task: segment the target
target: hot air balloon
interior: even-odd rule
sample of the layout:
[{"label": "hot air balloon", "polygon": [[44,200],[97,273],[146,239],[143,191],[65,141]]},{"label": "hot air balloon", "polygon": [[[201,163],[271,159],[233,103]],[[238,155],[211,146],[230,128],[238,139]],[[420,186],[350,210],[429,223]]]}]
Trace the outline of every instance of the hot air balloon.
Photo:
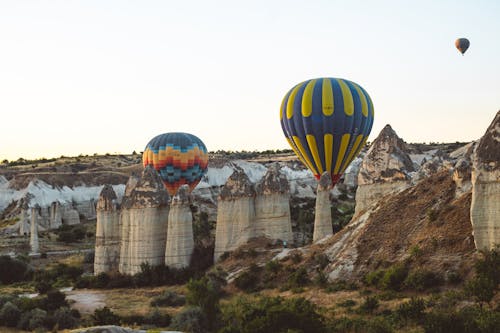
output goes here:
[{"label": "hot air balloon", "polygon": [[175,195],[179,187],[185,183],[189,186],[191,192],[200,181],[203,175],[206,173],[208,165],[208,153],[205,145],[197,136],[187,133],[177,132],[161,134],[150,140],[145,149],[142,156],[144,167],[151,165],[160,175],[167,190],[171,196]]},{"label": "hot air balloon", "polygon": [[361,150],[367,141],[374,119],[374,108],[370,96],[361,86],[348,80],[335,78],[319,78],[305,81],[292,88],[285,96],[282,102],[280,113],[280,118],[282,129],[291,147],[299,158],[313,173],[318,180],[324,172],[328,172],[331,176],[333,187],[338,181],[349,164]]},{"label": "hot air balloon", "polygon": [[455,41],[455,46],[459,51],[462,55],[466,52],[470,45],[470,43],[468,39],[464,38],[460,38]]}]

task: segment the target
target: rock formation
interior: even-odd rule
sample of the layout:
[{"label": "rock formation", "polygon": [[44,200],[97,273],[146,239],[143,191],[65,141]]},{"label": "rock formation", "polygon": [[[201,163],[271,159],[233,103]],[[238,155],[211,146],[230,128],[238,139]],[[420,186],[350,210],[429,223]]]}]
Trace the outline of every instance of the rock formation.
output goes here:
[{"label": "rock formation", "polygon": [[333,230],[331,218],[331,213],[330,192],[332,185],[331,177],[329,173],[326,172],[321,175],[320,180],[318,183],[317,192],[316,202],[315,207],[315,216],[313,236],[313,243],[333,234]]},{"label": "rock formation", "polygon": [[71,206],[71,204],[63,204],[65,205],[60,205],[61,211],[61,218],[62,224],[71,225],[78,224],[80,223],[80,219],[78,211]]},{"label": "rock formation", "polygon": [[97,203],[96,218],[96,241],[95,246],[94,275],[104,272],[114,272],[118,271],[120,248],[120,242],[119,221],[120,215],[117,203],[117,197],[111,185],[105,185],[101,192]]},{"label": "rock formation", "polygon": [[291,224],[290,201],[290,187],[286,176],[280,172],[278,164],[273,164],[269,169],[256,188],[255,209],[255,236],[264,236],[268,238],[281,240],[288,243],[292,242],[293,238]]},{"label": "rock formation", "polygon": [[184,268],[189,266],[190,261],[194,248],[193,228],[192,225],[193,218],[190,206],[190,199],[189,188],[187,185],[183,185],[178,189],[177,193],[172,200],[168,217],[168,226],[165,256],[165,264],[170,267],[179,268]]},{"label": "rock formation", "polygon": [[472,191],[471,220],[476,248],[481,250],[493,248],[496,244],[500,244],[500,111],[498,111],[493,121],[477,144],[473,156],[473,165],[471,178],[473,187]]},{"label": "rock formation", "polygon": [[79,201],[75,203],[75,209],[83,216],[88,220],[91,220],[96,219],[96,207],[94,199],[90,199],[90,200]]},{"label": "rock formation", "polygon": [[38,218],[39,214],[38,213],[39,207],[32,207],[31,210],[31,215],[30,236],[30,241],[31,253],[39,253],[39,249],[38,230]]},{"label": "rock formation", "polygon": [[248,177],[242,169],[237,167],[224,186],[218,198],[216,231],[214,255],[214,262],[225,252],[234,250],[239,246],[247,242],[250,238],[254,237],[255,205],[254,207],[255,190]]},{"label": "rock formation", "polygon": [[61,207],[60,209],[61,205],[58,201],[56,201],[51,204],[50,209],[50,227],[51,229],[55,229],[59,228],[62,224]]},{"label": "rock formation", "polygon": [[356,204],[355,215],[365,210],[372,204],[387,194],[400,191],[406,188],[410,185],[410,180],[409,173],[415,171],[413,164],[406,150],[406,145],[404,141],[400,139],[390,125],[386,125],[372,144],[369,149],[362,162],[358,177],[358,187],[356,193]]},{"label": "rock formation", "polygon": [[140,178],[134,186],[135,179],[130,180],[125,192],[129,194],[122,199],[120,254],[119,271],[124,274],[134,274],[140,272],[142,263],[147,263],[152,266],[164,264],[168,216],[169,208],[169,197],[167,192],[164,187],[163,183],[156,171],[151,167],[146,167],[143,172]]}]

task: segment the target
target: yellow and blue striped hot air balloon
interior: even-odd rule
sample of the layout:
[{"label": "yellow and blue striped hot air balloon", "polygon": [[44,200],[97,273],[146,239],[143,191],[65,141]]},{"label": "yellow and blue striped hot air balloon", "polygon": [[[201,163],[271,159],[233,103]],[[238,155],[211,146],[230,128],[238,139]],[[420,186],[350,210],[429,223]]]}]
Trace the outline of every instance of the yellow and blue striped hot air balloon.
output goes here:
[{"label": "yellow and blue striped hot air balloon", "polygon": [[318,180],[325,171],[331,175],[333,186],[337,183],[350,162],[356,157],[365,144],[372,127],[374,118],[374,108],[370,96],[360,85],[344,79],[330,78],[319,78],[302,82],[291,89],[285,96],[282,102],[280,113],[280,120],[283,131],[291,147],[299,158],[313,173]]},{"label": "yellow and blue striped hot air balloon", "polygon": [[162,179],[165,186],[170,195],[174,196],[178,189],[182,185],[187,184],[191,192],[200,181],[203,175],[207,172],[208,164],[208,153],[205,144],[196,136],[188,133],[176,132],[159,134],[149,141],[143,153],[143,163],[144,167],[151,165],[159,174]]}]

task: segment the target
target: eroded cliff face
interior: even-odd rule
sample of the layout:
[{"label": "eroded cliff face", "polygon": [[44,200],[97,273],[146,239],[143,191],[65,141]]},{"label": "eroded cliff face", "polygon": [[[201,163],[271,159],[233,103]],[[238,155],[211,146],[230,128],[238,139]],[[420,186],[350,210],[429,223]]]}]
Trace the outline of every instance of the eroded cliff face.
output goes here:
[{"label": "eroded cliff face", "polygon": [[331,177],[329,173],[326,172],[321,175],[320,180],[318,184],[317,190],[317,194],[315,206],[315,215],[313,235],[313,244],[320,240],[324,238],[333,234],[333,229],[331,219],[331,211],[330,192],[332,185]]},{"label": "eroded cliff face", "polygon": [[165,258],[165,252],[169,205],[169,196],[158,174],[153,168],[148,166],[144,170],[139,180],[132,178],[127,184],[124,197],[122,201],[121,222],[120,231],[121,229],[119,272],[125,274],[134,274],[141,271],[140,267],[142,263],[147,263],[153,266],[164,264]]},{"label": "eroded cliff face", "polygon": [[220,194],[218,199],[216,231],[214,255],[214,261],[217,261],[220,256],[225,252],[234,250],[239,246],[245,243],[255,235],[254,231],[255,211],[255,190],[246,173],[240,168],[236,168],[232,175],[228,179]]},{"label": "eroded cliff face", "polygon": [[113,272],[118,271],[120,248],[120,231],[119,229],[120,215],[116,194],[111,185],[105,185],[101,192],[97,203],[96,216],[96,241],[95,246],[94,275],[104,272]]},{"label": "eroded cliff face", "polygon": [[290,243],[293,239],[291,224],[290,203],[290,187],[286,176],[281,172],[278,163],[271,165],[259,184],[258,182],[256,189],[255,208],[255,236],[262,236],[273,239],[278,239]]},{"label": "eroded cliff face", "polygon": [[398,192],[410,186],[411,179],[409,174],[415,171],[413,163],[407,151],[405,142],[397,136],[396,132],[392,129],[390,125],[386,125],[374,141],[363,159],[358,176],[358,187],[356,193],[356,205],[355,216],[368,208],[382,197],[388,194]]},{"label": "eroded cliff face", "polygon": [[170,267],[179,268],[184,268],[189,266],[190,261],[194,248],[194,242],[192,222],[193,218],[190,206],[191,200],[188,185],[184,185],[179,188],[177,193],[172,200],[168,217],[168,226],[165,256],[165,264]]},{"label": "eroded cliff face", "polygon": [[500,111],[498,111],[495,117],[483,136],[477,144],[473,154],[473,163],[471,179],[472,185],[472,190],[471,219],[476,247],[481,250],[490,249],[500,243]]}]

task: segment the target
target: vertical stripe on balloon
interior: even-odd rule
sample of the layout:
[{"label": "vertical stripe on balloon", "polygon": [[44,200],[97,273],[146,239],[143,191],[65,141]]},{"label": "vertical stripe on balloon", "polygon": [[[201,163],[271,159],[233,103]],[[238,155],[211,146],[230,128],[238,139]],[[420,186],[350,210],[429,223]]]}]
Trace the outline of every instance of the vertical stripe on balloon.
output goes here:
[{"label": "vertical stripe on balloon", "polygon": [[363,116],[366,117],[368,116],[368,108],[367,101],[366,97],[358,85],[354,83],[352,83],[358,94],[361,101],[362,111]]},{"label": "vertical stripe on balloon", "polygon": [[325,134],[324,137],[324,152],[326,164],[325,168],[328,173],[331,173],[332,169],[332,162],[333,142],[333,135],[331,134]]},{"label": "vertical stripe on balloon", "polygon": [[336,79],[339,84],[342,93],[344,105],[344,111],[346,115],[351,116],[354,112],[354,104],[352,95],[350,90],[346,83],[341,79]]},{"label": "vertical stripe on balloon", "polygon": [[312,80],[307,83],[303,93],[301,107],[302,105],[302,116],[305,117],[309,117],[312,113],[312,104],[313,90],[317,80]]},{"label": "vertical stripe on balloon", "polygon": [[334,97],[332,89],[332,85],[330,79],[326,78],[324,80],[323,78],[322,93],[322,111],[325,116],[329,116],[333,114],[334,112]]},{"label": "vertical stripe on balloon", "polygon": [[309,149],[311,152],[317,169],[319,174],[323,174],[323,168],[320,157],[316,140],[314,136],[309,134],[310,135],[306,135],[306,139],[308,143]]},{"label": "vertical stripe on balloon", "polygon": [[316,169],[314,165],[309,158],[307,153],[300,140],[300,138],[294,135],[292,138],[295,144],[306,163],[306,164],[310,169],[313,173],[314,175],[318,175],[317,169]]},{"label": "vertical stripe on balloon", "polygon": [[292,90],[290,94],[287,102],[286,113],[287,119],[291,119],[292,118],[294,109],[293,108],[296,95],[299,90],[303,85],[305,83],[300,83]]},{"label": "vertical stripe on balloon", "polygon": [[340,172],[343,173],[347,167],[351,162],[357,154],[356,153],[357,150],[361,143],[363,139],[363,135],[361,134],[357,136],[353,145],[350,151],[347,156],[344,160],[342,164],[342,166]]},{"label": "vertical stripe on balloon", "polygon": [[351,135],[349,134],[344,134],[342,137],[340,147],[338,154],[336,158],[336,162],[333,174],[338,174],[340,169],[341,163],[344,157],[349,141]]}]

